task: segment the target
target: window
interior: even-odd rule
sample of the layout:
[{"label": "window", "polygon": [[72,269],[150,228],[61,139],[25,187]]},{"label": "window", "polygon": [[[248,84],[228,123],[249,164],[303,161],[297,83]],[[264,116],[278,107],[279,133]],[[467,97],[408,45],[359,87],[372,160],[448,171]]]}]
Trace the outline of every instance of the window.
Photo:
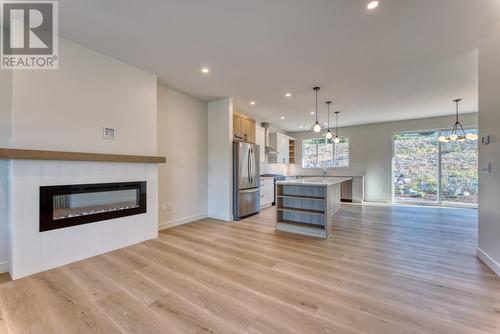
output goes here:
[{"label": "window", "polygon": [[349,138],[343,137],[337,145],[332,140],[328,140],[324,138],[304,139],[302,142],[302,168],[323,168],[324,165],[328,168],[349,167]]},{"label": "window", "polygon": [[[448,205],[452,204],[469,205],[477,205],[478,197],[478,141],[472,141],[439,143],[437,139],[441,134],[447,135],[446,132],[433,131],[429,132],[401,133],[394,135],[393,173],[394,177],[394,199],[400,201],[423,202]],[[470,129],[465,132],[478,134],[477,129]]]}]

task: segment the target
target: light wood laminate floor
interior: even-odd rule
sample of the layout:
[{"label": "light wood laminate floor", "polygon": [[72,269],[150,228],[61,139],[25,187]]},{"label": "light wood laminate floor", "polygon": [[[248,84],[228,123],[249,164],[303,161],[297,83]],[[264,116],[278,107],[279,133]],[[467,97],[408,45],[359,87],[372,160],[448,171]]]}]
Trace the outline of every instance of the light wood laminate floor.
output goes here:
[{"label": "light wood laminate floor", "polygon": [[475,257],[477,238],[477,214],[476,210],[412,207],[365,206],[346,206],[336,215],[330,239],[322,240],[276,233],[274,229],[274,208],[266,209],[260,214],[236,223],[223,223],[207,219],[160,232],[159,238],[12,282],[0,284],[0,333],[203,333],[446,333],[500,333],[500,279]]}]

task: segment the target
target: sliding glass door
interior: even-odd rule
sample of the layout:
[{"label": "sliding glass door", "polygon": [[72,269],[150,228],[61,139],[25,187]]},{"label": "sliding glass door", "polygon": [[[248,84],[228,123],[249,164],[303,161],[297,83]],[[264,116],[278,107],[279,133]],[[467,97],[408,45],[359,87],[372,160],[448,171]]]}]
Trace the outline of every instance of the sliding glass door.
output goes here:
[{"label": "sliding glass door", "polygon": [[[394,189],[393,196],[395,201],[404,202],[450,205],[477,205],[478,195],[478,141],[471,141],[439,143],[437,138],[442,134],[447,134],[439,131],[429,131],[427,132],[399,133],[394,135],[393,142],[393,165]],[[466,132],[477,133],[477,129],[471,129]]]},{"label": "sliding glass door", "polygon": [[438,132],[421,132],[419,133],[403,133],[394,135],[394,155],[393,164],[394,186],[394,200],[399,201],[428,202],[438,202],[438,180],[439,172],[438,163],[439,157],[438,136]]},{"label": "sliding glass door", "polygon": [[[441,199],[444,205],[455,204],[473,204],[477,205],[478,201],[478,142],[467,140],[462,142],[453,142],[441,143],[441,184],[442,192]],[[477,130],[467,130],[466,133],[473,133],[478,134]]]}]

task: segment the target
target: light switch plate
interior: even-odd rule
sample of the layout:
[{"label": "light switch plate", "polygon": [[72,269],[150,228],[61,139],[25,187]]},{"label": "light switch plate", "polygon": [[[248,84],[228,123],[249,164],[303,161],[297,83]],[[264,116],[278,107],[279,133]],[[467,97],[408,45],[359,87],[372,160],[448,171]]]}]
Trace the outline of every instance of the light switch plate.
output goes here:
[{"label": "light switch plate", "polygon": [[103,127],[103,139],[106,140],[116,140],[117,136],[117,130],[116,128],[108,127]]},{"label": "light switch plate", "polygon": [[491,174],[492,169],[492,165],[491,162],[489,162],[484,164],[483,164],[481,168],[481,173],[486,174]]},{"label": "light switch plate", "polygon": [[482,144],[484,145],[488,145],[490,142],[490,136],[488,135],[484,136],[481,139]]}]

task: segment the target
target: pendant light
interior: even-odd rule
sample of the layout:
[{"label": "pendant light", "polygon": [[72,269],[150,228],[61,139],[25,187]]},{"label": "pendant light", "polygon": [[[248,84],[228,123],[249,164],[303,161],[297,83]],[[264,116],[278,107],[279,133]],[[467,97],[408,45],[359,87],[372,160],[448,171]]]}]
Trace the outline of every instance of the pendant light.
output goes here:
[{"label": "pendant light", "polygon": [[313,90],[314,90],[316,94],[316,98],[315,111],[316,121],[314,126],[313,129],[315,133],[319,133],[321,130],[321,126],[318,121],[318,92],[320,89],[320,87],[314,87]]},{"label": "pendant light", "polygon": [[438,139],[439,142],[445,143],[451,141],[459,141],[472,140],[474,141],[478,139],[478,135],[473,133],[466,134],[466,133],[459,119],[459,102],[463,101],[460,99],[455,99],[454,102],[456,106],[456,116],[455,123],[452,128],[449,136],[441,135]]},{"label": "pendant light", "polygon": [[328,129],[325,136],[328,140],[332,139],[333,136],[330,130],[330,103],[331,105],[332,101],[327,101],[325,102],[327,105],[327,110],[328,120],[327,125],[328,123]]},{"label": "pendant light", "polygon": [[339,133],[339,119],[340,111],[336,111],[335,113],[336,119],[336,135],[334,141],[334,143],[338,144],[340,142]]}]

